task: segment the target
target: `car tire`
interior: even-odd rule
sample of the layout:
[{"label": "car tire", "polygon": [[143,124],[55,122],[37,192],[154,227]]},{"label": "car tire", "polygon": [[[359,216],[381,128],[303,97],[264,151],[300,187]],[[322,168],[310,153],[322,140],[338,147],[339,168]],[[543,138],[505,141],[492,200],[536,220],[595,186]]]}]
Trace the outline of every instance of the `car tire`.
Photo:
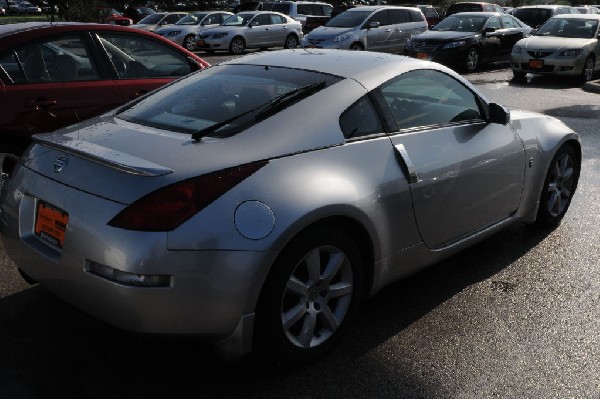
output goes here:
[{"label": "car tire", "polygon": [[526,72],[517,71],[513,70],[513,79],[518,80],[525,80],[526,76]]},{"label": "car tire", "polygon": [[350,45],[349,50],[358,51],[364,51],[365,49],[363,44],[359,42],[355,42]]},{"label": "car tire", "polygon": [[551,162],[543,185],[537,217],[537,224],[544,227],[554,227],[558,226],[568,209],[577,187],[580,171],[580,161],[573,147],[569,145],[564,145],[556,153]]},{"label": "car tire", "polygon": [[347,232],[339,228],[322,228],[305,232],[292,241],[282,252],[273,266],[264,284],[257,307],[255,344],[259,353],[268,354],[271,359],[290,361],[294,363],[300,363],[314,360],[328,351],[338,341],[356,313],[361,301],[363,280],[363,259],[355,241]]},{"label": "car tire", "polygon": [[189,51],[194,51],[196,47],[195,44],[195,35],[187,35],[183,40],[183,47]]},{"label": "car tire", "polygon": [[238,37],[234,37],[230,43],[229,48],[230,53],[237,55],[241,55],[245,51],[246,45],[245,41],[242,37],[236,36]]},{"label": "car tire", "polygon": [[593,57],[589,56],[586,60],[584,64],[584,65],[580,78],[581,83],[585,83],[591,80],[593,77],[595,66],[595,61]]},{"label": "car tire", "polygon": [[283,47],[287,49],[294,49],[298,47],[299,41],[297,36],[293,34],[289,34],[286,38],[285,42]]},{"label": "car tire", "polygon": [[473,72],[478,69],[478,68],[480,64],[480,55],[478,49],[474,47],[471,47],[467,52],[464,63],[464,67],[467,73],[468,72]]}]

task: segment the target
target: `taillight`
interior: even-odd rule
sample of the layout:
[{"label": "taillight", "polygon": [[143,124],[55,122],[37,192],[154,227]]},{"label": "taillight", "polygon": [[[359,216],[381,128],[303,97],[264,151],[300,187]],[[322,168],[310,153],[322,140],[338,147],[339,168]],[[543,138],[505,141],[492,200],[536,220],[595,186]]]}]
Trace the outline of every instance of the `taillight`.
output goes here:
[{"label": "taillight", "polygon": [[261,161],[222,170],[186,180],[164,187],[145,196],[135,202],[116,215],[108,224],[111,226],[129,230],[146,231],[171,231],[196,214],[228,191],[266,165],[269,161]]}]

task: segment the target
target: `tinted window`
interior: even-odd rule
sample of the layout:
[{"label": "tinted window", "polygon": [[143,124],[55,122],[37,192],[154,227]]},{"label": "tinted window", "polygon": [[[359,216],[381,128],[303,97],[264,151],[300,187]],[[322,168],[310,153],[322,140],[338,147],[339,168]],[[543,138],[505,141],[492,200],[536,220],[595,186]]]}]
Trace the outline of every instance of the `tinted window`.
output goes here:
[{"label": "tinted window", "polygon": [[434,125],[441,125],[482,119],[480,109],[475,95],[457,80],[441,72],[432,70],[418,70],[405,73],[395,78],[381,86],[380,90],[389,106],[399,129],[406,129]]},{"label": "tinted window", "polygon": [[388,18],[388,14],[387,10],[384,10],[377,12],[369,19],[368,23],[375,22],[379,22],[380,26],[389,25],[390,23]]},{"label": "tinted window", "polygon": [[282,13],[288,15],[290,14],[291,5],[288,3],[275,3],[272,8],[272,11],[274,11]]},{"label": "tinted window", "polygon": [[116,71],[120,79],[129,79],[159,77],[173,77],[186,75],[191,72],[191,67],[189,62],[184,55],[165,45],[145,37],[123,34],[103,32],[98,34],[102,44],[107,52]]},{"label": "tinted window", "polygon": [[330,27],[335,27],[346,28],[355,27],[361,25],[365,19],[370,15],[370,11],[345,11],[336,16],[325,24],[325,26]]},{"label": "tinted window", "polygon": [[353,138],[373,134],[381,133],[383,130],[382,126],[371,101],[368,96],[364,96],[345,111],[340,118],[340,126],[345,137],[348,138]]},{"label": "tinted window", "polygon": [[407,11],[402,9],[390,9],[392,10],[388,10],[388,15],[390,20],[390,24],[396,24],[400,23],[409,22],[409,16]]},{"label": "tinted window", "polygon": [[[415,22],[419,22],[424,20],[422,12],[420,12],[416,10],[409,10],[408,12],[410,17],[410,21]],[[435,14],[434,17],[437,17],[437,14]]]},{"label": "tinted window", "polygon": [[17,58],[12,54],[7,54],[0,58],[0,62],[15,84],[16,83],[71,82],[69,81],[98,80],[99,76],[95,63],[91,60],[89,51],[82,38],[77,35],[71,35],[31,44],[16,49]]},{"label": "tinted window", "polygon": [[256,16],[251,22],[251,24],[256,25],[254,24],[263,25],[270,25],[271,23],[271,19],[269,15],[270,14],[263,14]]},{"label": "tinted window", "polygon": [[530,9],[518,9],[512,14],[517,18],[532,27],[537,27],[543,23],[552,16],[551,10],[547,9],[541,9],[537,8],[533,9],[529,8]]}]

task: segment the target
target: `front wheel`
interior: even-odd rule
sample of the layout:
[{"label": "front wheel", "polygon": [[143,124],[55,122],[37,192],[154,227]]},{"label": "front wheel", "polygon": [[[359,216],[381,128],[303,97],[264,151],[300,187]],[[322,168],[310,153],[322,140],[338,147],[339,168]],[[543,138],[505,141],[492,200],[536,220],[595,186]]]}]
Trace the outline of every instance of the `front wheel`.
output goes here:
[{"label": "front wheel", "polygon": [[239,37],[234,37],[230,43],[229,49],[232,54],[240,55],[241,54],[245,51],[245,42],[243,38]]},{"label": "front wheel", "polygon": [[355,242],[345,231],[335,228],[324,228],[301,235],[291,242],[274,264],[261,293],[256,315],[257,335],[257,344],[278,357],[294,361],[306,361],[315,359],[325,353],[341,336],[355,313],[361,300],[363,275],[363,260]]},{"label": "front wheel", "polygon": [[575,150],[570,146],[563,146],[557,152],[552,161],[548,170],[541,195],[537,218],[537,223],[543,226],[550,227],[554,227],[558,225],[566,213],[576,189],[580,172],[580,166],[579,159],[576,155]]},{"label": "front wheel", "polygon": [[580,78],[580,79],[582,83],[586,83],[592,79],[595,67],[595,62],[594,60],[591,56],[586,59]]},{"label": "front wheel", "polygon": [[474,72],[479,66],[480,60],[479,51],[474,47],[473,47],[468,50],[465,60],[465,64],[464,65],[467,72]]},{"label": "front wheel", "polygon": [[194,51],[196,47],[195,42],[195,35],[188,35],[184,38],[183,42],[184,48],[185,48],[189,51]]},{"label": "front wheel", "polygon": [[284,48],[291,49],[297,48],[299,43],[298,40],[298,38],[293,34],[289,34],[286,39],[284,44]]},{"label": "front wheel", "polygon": [[364,49],[364,47],[362,43],[358,42],[355,42],[350,45],[349,50],[358,51],[363,51]]}]

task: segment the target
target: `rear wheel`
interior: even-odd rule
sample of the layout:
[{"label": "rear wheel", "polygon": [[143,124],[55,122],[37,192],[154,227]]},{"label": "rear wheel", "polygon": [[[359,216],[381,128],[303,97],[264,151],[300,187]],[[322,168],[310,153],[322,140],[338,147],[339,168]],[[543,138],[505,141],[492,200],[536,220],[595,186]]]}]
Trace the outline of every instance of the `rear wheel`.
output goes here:
[{"label": "rear wheel", "polygon": [[341,336],[355,313],[361,300],[363,275],[363,260],[355,242],[345,231],[335,228],[324,228],[303,234],[292,241],[282,253],[273,267],[266,281],[258,304],[256,317],[257,329],[257,344],[277,357],[295,361],[313,360],[328,350]]},{"label": "rear wheel", "polygon": [[284,44],[284,48],[291,49],[297,48],[298,46],[298,38],[293,34],[289,34],[286,39]]},{"label": "rear wheel", "polygon": [[184,47],[188,50],[190,51],[194,51],[196,47],[195,44],[195,35],[188,35],[184,38],[183,43]]},{"label": "rear wheel", "polygon": [[563,146],[557,152],[552,161],[548,170],[541,195],[537,218],[538,224],[548,227],[553,227],[558,225],[566,213],[576,189],[580,172],[580,165],[574,149],[570,146]]},{"label": "rear wheel", "polygon": [[476,70],[479,66],[480,62],[480,58],[479,51],[474,47],[473,47],[468,50],[465,60],[465,65],[464,65],[467,72],[472,72]]},{"label": "rear wheel", "polygon": [[240,37],[234,37],[230,43],[229,49],[230,53],[238,55],[242,54],[245,50],[246,45],[244,39]]}]

